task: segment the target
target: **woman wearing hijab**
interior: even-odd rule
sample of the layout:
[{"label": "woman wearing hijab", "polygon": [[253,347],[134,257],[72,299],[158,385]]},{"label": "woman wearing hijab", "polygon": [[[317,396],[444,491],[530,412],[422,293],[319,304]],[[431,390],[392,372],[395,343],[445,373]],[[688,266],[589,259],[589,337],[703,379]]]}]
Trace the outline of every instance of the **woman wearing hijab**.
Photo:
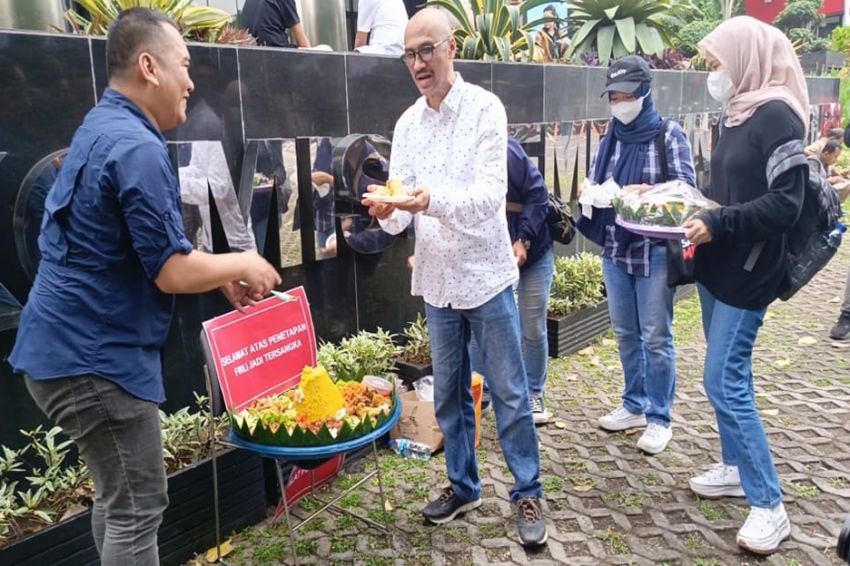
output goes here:
[{"label": "woman wearing hijab", "polygon": [[[614,224],[612,215],[602,221],[603,234],[590,237],[603,247],[603,272],[607,290],[610,316],[616,334],[625,381],[622,405],[599,419],[599,426],[612,432],[647,426],[636,447],[652,455],[664,450],[672,437],[670,412],[675,390],[675,353],[672,335],[673,300],[674,289],[667,286],[666,242],[635,235]],[[620,185],[651,184],[677,179],[694,186],[695,178],[690,145],[680,126],[672,121],[665,122],[654,107],[651,96],[651,72],[645,60],[636,56],[626,56],[610,66],[603,95],[607,94],[613,119],[600,145],[590,176],[597,184],[612,178]],[[656,142],[663,127],[668,179],[661,179],[662,169]]]},{"label": "woman wearing hijab", "polygon": [[704,387],[716,414],[723,461],[690,481],[691,490],[704,497],[746,496],[752,509],[737,536],[738,546],[759,554],[771,554],[790,533],[790,525],[782,501],[780,486],[768,442],[755,402],[752,368],[752,350],[767,307],[782,291],[787,282],[784,233],[793,225],[801,210],[807,173],[803,144],[809,103],[803,74],[790,42],[778,29],[744,15],[723,22],[698,45],[712,70],[708,78],[708,92],[725,106],[719,137],[711,158],[711,185],[708,196],[723,206],[685,224],[688,239],[699,245],[695,257],[695,277],[698,283],[707,348],[704,371]]}]

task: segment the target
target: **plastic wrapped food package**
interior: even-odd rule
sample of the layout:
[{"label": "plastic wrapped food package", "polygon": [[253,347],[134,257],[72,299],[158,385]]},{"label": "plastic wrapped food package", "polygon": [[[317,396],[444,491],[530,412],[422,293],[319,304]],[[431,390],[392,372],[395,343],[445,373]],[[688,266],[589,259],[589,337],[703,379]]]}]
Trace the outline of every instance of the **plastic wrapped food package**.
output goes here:
[{"label": "plastic wrapped food package", "polygon": [[612,179],[607,180],[601,184],[594,183],[590,178],[585,178],[582,191],[578,198],[578,201],[582,208],[582,213],[589,217],[591,216],[589,213],[591,207],[600,208],[610,208],[612,205],[612,200],[621,190],[620,186]]},{"label": "plastic wrapped food package", "polygon": [[618,215],[619,220],[625,221],[625,225],[632,224],[659,227],[680,227],[683,223],[696,217],[701,211],[718,207],[719,205],[707,198],[697,189],[679,180],[675,180],[648,187],[635,188],[631,187],[621,189],[611,201]]}]

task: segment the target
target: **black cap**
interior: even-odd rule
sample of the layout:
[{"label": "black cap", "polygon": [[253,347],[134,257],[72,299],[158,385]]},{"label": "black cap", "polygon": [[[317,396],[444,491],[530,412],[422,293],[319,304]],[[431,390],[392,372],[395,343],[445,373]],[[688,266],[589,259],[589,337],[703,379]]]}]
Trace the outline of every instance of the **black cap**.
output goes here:
[{"label": "black cap", "polygon": [[649,65],[643,58],[634,55],[630,55],[621,58],[613,63],[608,69],[606,76],[606,86],[600,97],[610,92],[617,92],[632,93],[639,88],[642,82],[651,81],[651,74]]}]

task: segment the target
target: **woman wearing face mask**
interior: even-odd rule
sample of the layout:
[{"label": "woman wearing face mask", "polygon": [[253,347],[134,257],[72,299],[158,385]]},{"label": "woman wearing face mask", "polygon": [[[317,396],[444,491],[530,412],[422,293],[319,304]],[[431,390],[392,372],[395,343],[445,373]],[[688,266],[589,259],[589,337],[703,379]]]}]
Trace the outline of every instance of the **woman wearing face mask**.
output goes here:
[{"label": "woman wearing face mask", "polygon": [[[604,236],[591,236],[604,247],[603,270],[607,291],[610,315],[617,339],[625,380],[622,405],[599,419],[599,426],[612,432],[647,426],[637,443],[638,448],[653,455],[663,451],[672,437],[670,412],[675,390],[675,353],[672,336],[673,299],[674,289],[667,286],[666,242],[634,235],[614,224],[613,219],[604,225]],[[654,108],[651,96],[651,72],[645,60],[636,56],[627,56],[617,61],[608,69],[605,92],[608,97],[613,120],[600,144],[590,177],[598,184],[612,177],[619,185],[654,184],[667,180],[679,179],[693,186],[695,177],[690,145],[680,126],[672,121],[665,122]],[[669,179],[662,179],[656,141],[663,128]]]},{"label": "woman wearing face mask", "polygon": [[803,146],[809,103],[804,77],[790,42],[778,29],[744,15],[723,22],[698,45],[712,70],[707,83],[710,95],[725,105],[718,141],[711,156],[711,185],[708,196],[723,206],[686,223],[687,237],[697,245],[695,265],[707,346],[704,371],[704,389],[716,413],[723,461],[690,481],[691,490],[704,497],[746,496],[752,509],[737,536],[738,546],[759,554],[771,554],[791,532],[768,442],[755,402],[752,369],[752,350],[767,307],[781,293],[786,282],[785,243],[783,235],[801,213],[807,169]]}]

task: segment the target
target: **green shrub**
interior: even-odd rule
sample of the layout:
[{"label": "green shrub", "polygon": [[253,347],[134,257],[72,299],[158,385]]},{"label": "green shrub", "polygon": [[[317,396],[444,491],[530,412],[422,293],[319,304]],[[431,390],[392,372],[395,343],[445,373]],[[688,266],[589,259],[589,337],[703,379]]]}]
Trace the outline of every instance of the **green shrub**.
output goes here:
[{"label": "green shrub", "polygon": [[587,252],[583,252],[577,255],[569,257],[557,257],[555,261],[555,269],[549,303],[549,314],[555,316],[561,316],[597,305],[604,299],[604,285],[601,257]]},{"label": "green shrub", "polygon": [[431,358],[430,337],[426,319],[421,313],[417,313],[417,318],[406,327],[402,334],[406,341],[399,357],[405,362],[417,364],[430,364]]},{"label": "green shrub", "polygon": [[394,343],[394,335],[379,328],[374,332],[362,331],[350,337],[344,339],[337,345],[325,342],[321,345],[318,352],[318,361],[335,380],[356,381],[361,381],[364,375],[384,376],[395,368],[395,359],[402,349]]}]

